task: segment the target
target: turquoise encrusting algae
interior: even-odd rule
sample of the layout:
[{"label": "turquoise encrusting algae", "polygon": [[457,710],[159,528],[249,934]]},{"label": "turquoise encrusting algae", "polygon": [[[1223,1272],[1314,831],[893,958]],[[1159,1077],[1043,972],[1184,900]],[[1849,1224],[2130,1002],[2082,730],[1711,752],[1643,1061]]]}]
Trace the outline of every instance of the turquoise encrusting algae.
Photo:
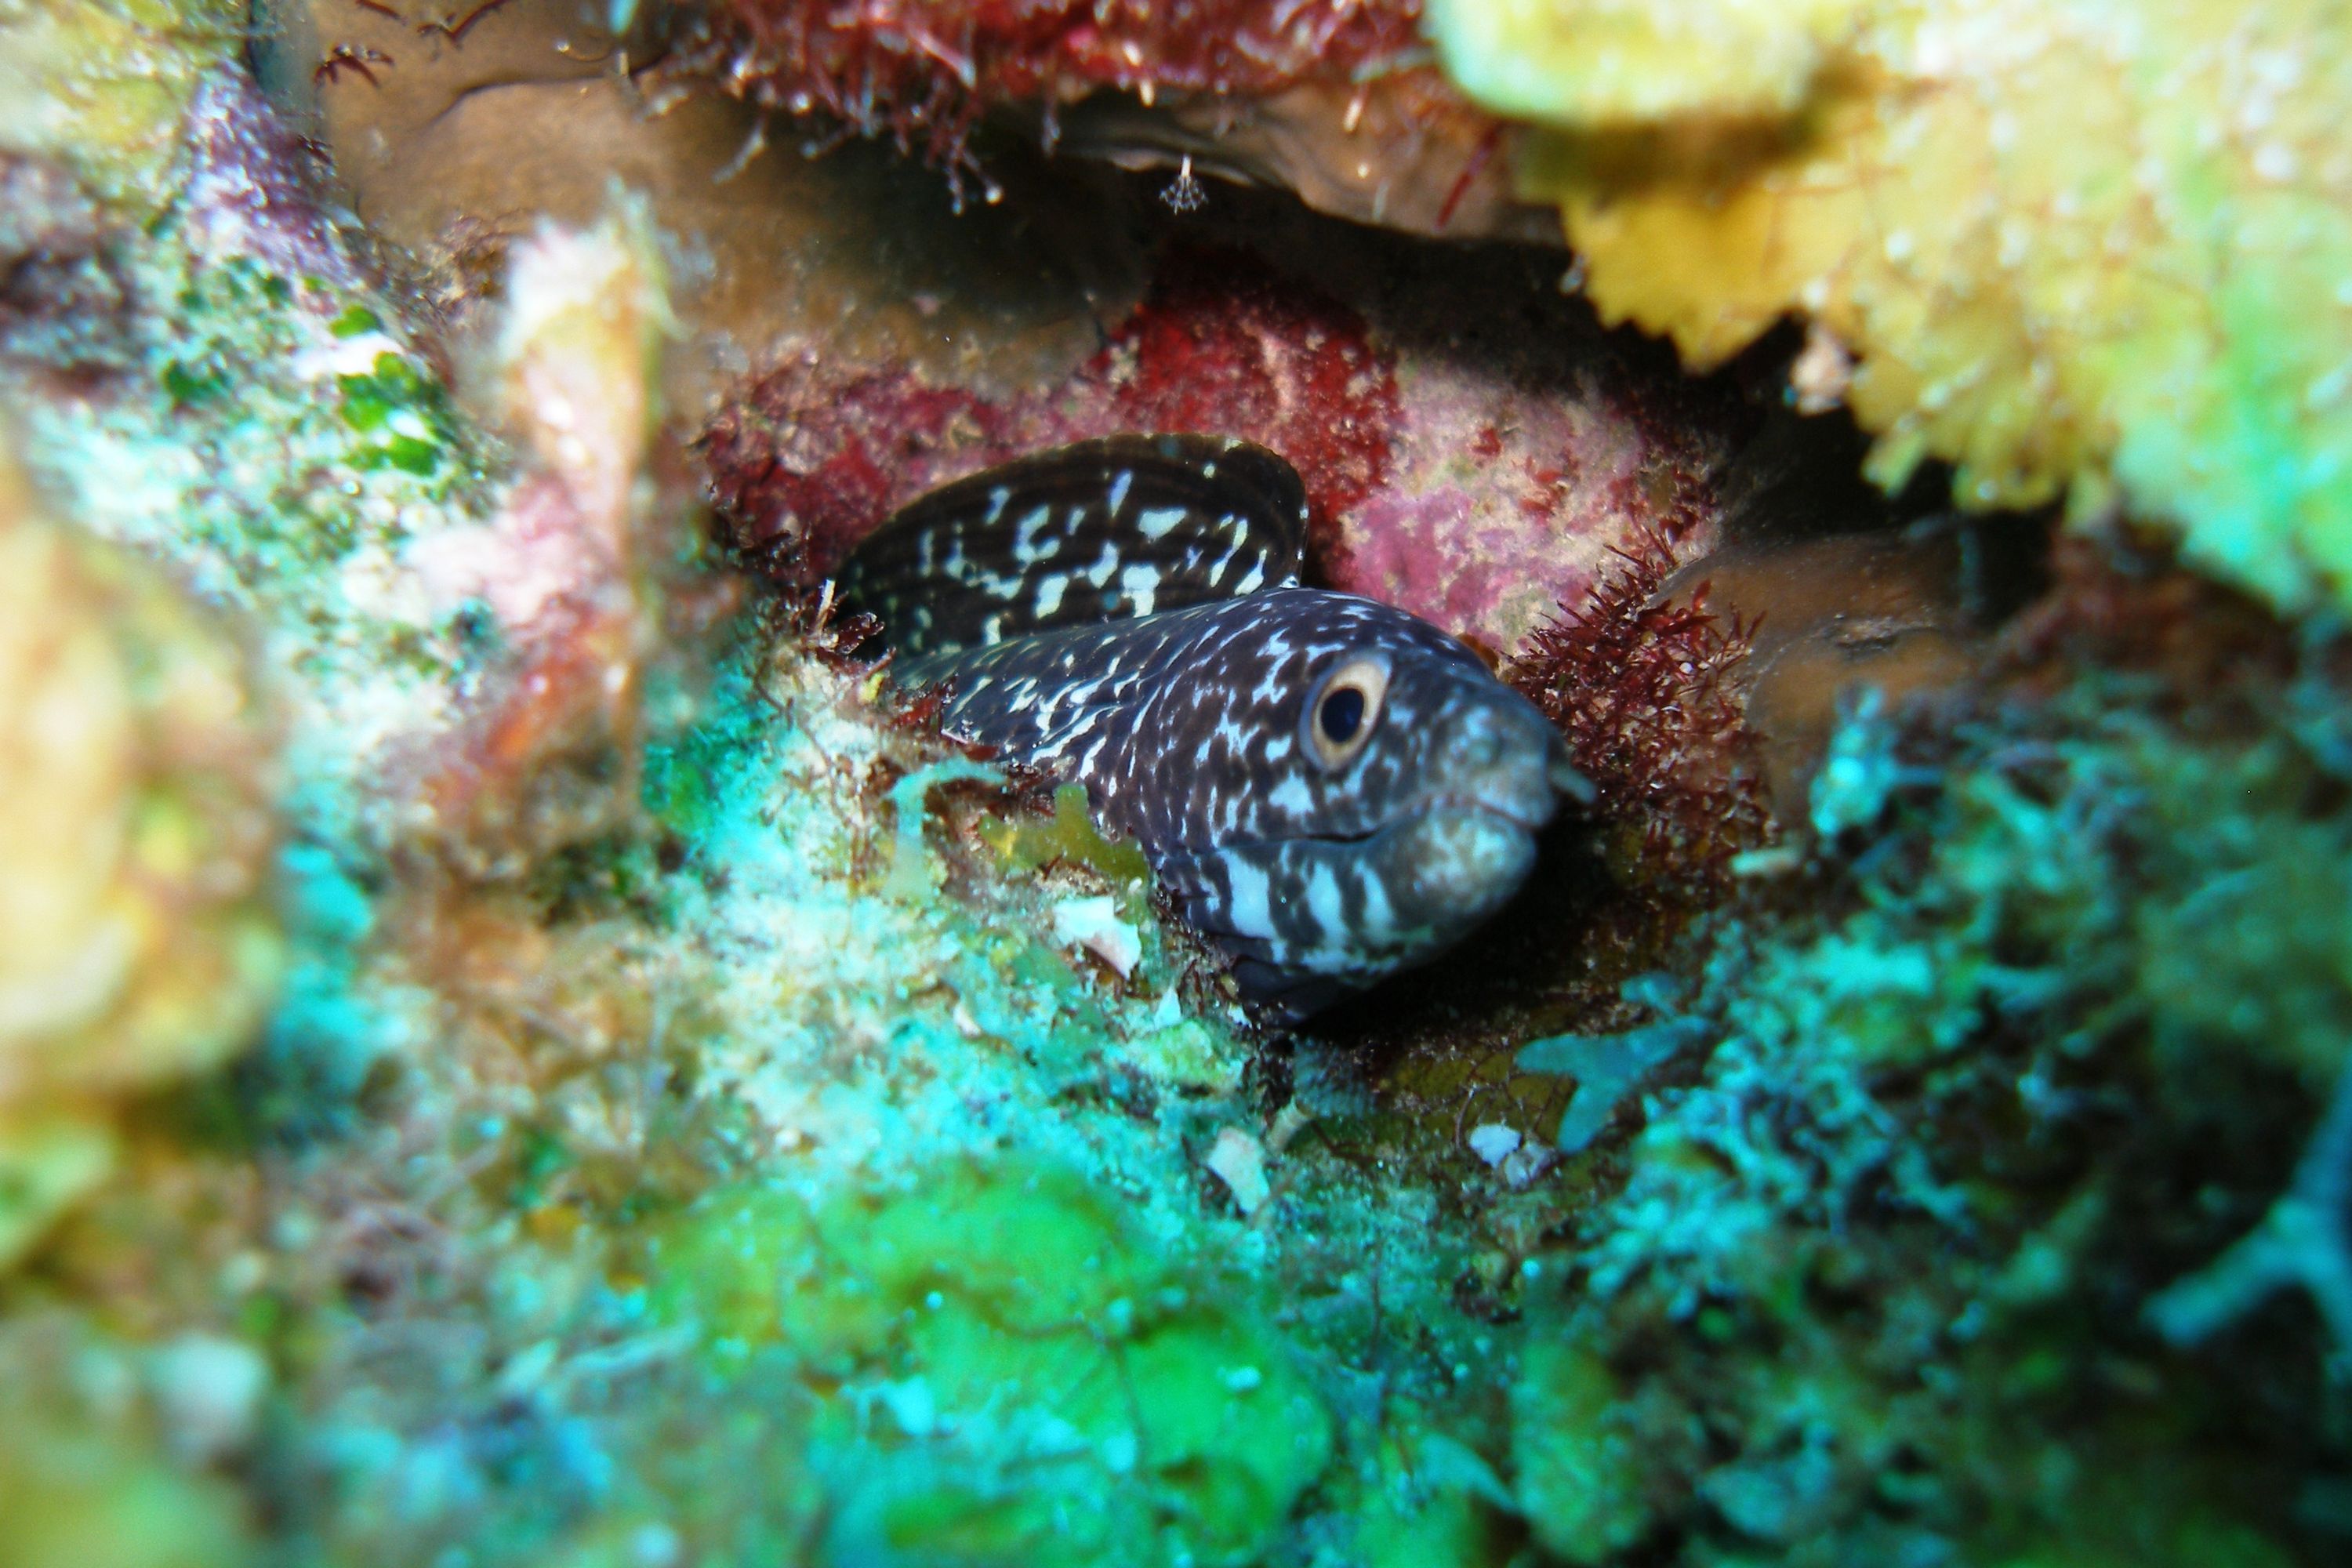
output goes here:
[{"label": "turquoise encrusting algae", "polygon": [[1527,1060],[1586,1075],[1570,1118],[1462,1127],[1359,1076],[1339,1039],[1268,1043],[1242,1028],[1198,948],[1161,925],[1133,856],[1027,784],[927,737],[814,606],[763,605],[707,559],[689,493],[661,460],[651,362],[668,341],[664,252],[637,204],[506,237],[503,295],[435,323],[359,265],[249,89],[227,73],[194,83],[166,199],[137,206],[62,162],[26,188],[104,196],[42,209],[89,244],[32,260],[41,306],[0,316],[9,412],[46,531],[104,563],[132,554],[193,668],[255,668],[253,712],[190,705],[204,768],[131,772],[184,846],[277,780],[275,882],[266,898],[228,873],[261,863],[269,833],[226,837],[190,896],[257,956],[205,994],[251,1043],[226,1068],[206,1046],[106,1090],[26,1075],[25,1039],[0,1017],[0,1118],[85,1118],[111,1153],[41,1203],[0,1286],[0,1562],[965,1564],[2314,1564],[2352,1543],[2334,1242],[2280,1197],[2326,1201],[2333,1142],[2301,1148],[2343,1094],[2352,1018],[2352,754],[2341,650],[2153,564],[2070,554],[1979,692],[1936,710],[1854,701],[1811,788],[1809,836],[1753,857],[1697,923],[1611,961],[1640,977]]},{"label": "turquoise encrusting algae", "polygon": [[[598,468],[615,442],[562,439],[625,405],[635,348],[593,336],[643,280],[626,263],[629,221],[518,243],[508,310],[551,325],[535,340],[482,349],[493,389],[551,363],[569,405],[480,397],[504,438],[467,414],[322,226],[295,274],[264,245],[222,256],[222,225],[191,201],[119,259],[163,310],[128,320],[99,395],[28,406],[29,454],[86,526],[154,557],[244,619],[288,715],[282,898],[296,962],[273,1028],[247,1064],[144,1129],[134,1170],[64,1221],[9,1300],[114,1301],[92,1355],[142,1369],[148,1339],[217,1335],[267,1375],[182,1396],[126,1373],[127,1424],[66,1393],[54,1454],[90,1468],[19,1540],[51,1561],[101,1546],[74,1498],[182,1474],[152,1523],[218,1500],[225,1553],[241,1516],[335,1558],[625,1551],[772,1560],[773,1549],[992,1561],[1053,1549],[1075,1510],[1102,1551],[1138,1561],[1247,1562],[1297,1532],[1339,1455],[1356,1453],[1409,1520],[1423,1497],[1462,1528],[1461,1486],[1387,1477],[1398,1439],[1346,1404],[1313,1346],[1381,1331],[1347,1279],[1367,1256],[1363,1219],[1336,1222],[1318,1300],[1275,1289],[1271,1238],[1245,1226],[1200,1158],[1227,1128],[1262,1128],[1230,1027],[1176,1001],[1192,949],[1171,946],[1115,849],[1056,848],[1053,868],[994,887],[999,851],[942,830],[985,775],[883,725],[871,682],[741,629],[715,673],[672,668],[598,618],[679,620],[706,580],[670,584],[663,559],[692,551],[690,514]],[[641,805],[509,821],[509,854],[479,854],[478,796],[539,793],[549,773],[643,782]],[[584,642],[593,689],[644,683],[637,721],[538,746]],[[1019,1294],[1036,1247],[1070,1280],[1023,1315],[985,1288],[990,1258]],[[896,1248],[902,1286],[871,1250],[847,1273],[810,1268],[806,1249],[846,1224],[861,1247]],[[542,309],[541,294],[610,260],[611,290],[585,320]],[[179,1405],[211,1394],[236,1441],[183,1455]],[[1003,1502],[1027,1466],[1051,1464],[1066,1492],[1052,1509]],[[1402,1258],[1427,1206],[1403,1203],[1368,1251]],[[546,251],[582,264],[535,286],[529,258]],[[1422,1350],[1396,1397],[1454,1363]],[[1434,1286],[1391,1283],[1391,1311]],[[818,1330],[863,1300],[864,1326]]]},{"label": "turquoise encrusting algae", "polygon": [[[2317,1483],[2296,1475],[2339,1399],[2298,1400],[2284,1380],[2317,1377],[2332,1349],[2306,1316],[2284,1363],[2224,1339],[2209,1363],[2184,1356],[2135,1317],[2175,1275],[2197,1269],[2258,1214],[2284,1162],[2252,1146],[2266,1101],[2305,1128],[2346,1070],[2352,970],[2340,910],[2352,886],[2352,819],[2310,805],[2341,791],[2343,755],[2297,738],[2283,704],[2261,726],[2196,737],[2158,718],[2130,679],[2088,677],[2054,704],[1963,729],[1932,769],[1889,763],[1867,809],[1854,803],[1827,910],[1777,930],[1727,926],[1674,1016],[1706,1065],[1694,1082],[1656,1090],[1618,1192],[1580,1216],[1559,1288],[1530,1296],[1535,1337],[1515,1397],[1524,1500],[1536,1531],[1563,1557],[1587,1563],[1673,1531],[1810,1561],[2294,1562],[2291,1547],[2256,1524]],[[2228,1383],[2253,1375],[2265,1427],[2221,1439],[2244,1415]],[[1852,752],[1892,752],[1885,719],[1860,712]],[[2345,1243],[2306,1237],[2316,1273]],[[1563,1448],[1567,1426],[1603,1435],[1590,1448]]]}]

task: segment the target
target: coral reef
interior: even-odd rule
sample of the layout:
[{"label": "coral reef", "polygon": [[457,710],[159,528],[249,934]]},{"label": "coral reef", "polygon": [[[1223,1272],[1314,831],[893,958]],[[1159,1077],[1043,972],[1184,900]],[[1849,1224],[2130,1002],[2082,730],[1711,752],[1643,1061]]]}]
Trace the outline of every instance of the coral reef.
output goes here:
[{"label": "coral reef", "polygon": [[[1696,941],[1709,956],[1699,990],[1626,1041],[1543,1042],[1533,1065],[1586,1071],[1642,1040],[1635,1072],[1696,1051],[1700,1062],[1645,1096],[1621,1189],[1586,1213],[1530,1305],[1534,1338],[1515,1397],[1521,1500],[1540,1539],[1569,1562],[1599,1562],[1645,1541],[1680,1540],[1683,1552],[1789,1553],[1789,1560],[2292,1561],[2294,1551],[2237,1511],[2320,1451],[2340,1393],[2307,1404],[2286,1388],[2310,1376],[2313,1334],[2254,1375],[2268,1429],[2257,1439],[2228,1408],[2250,1367],[2174,1357],[2136,1330],[2141,1304],[2177,1342],[2205,1340],[2286,1277],[2328,1291],[2340,1266],[2339,1215],[2298,1227],[2275,1217],[2229,1262],[2157,1295],[2172,1260],[2214,1251],[2286,1174],[2242,1109],[2281,1094],[2312,1117],[2332,1099],[2351,985],[2335,904],[2352,847],[2331,757],[2298,742],[2290,708],[2238,675],[2184,690],[2126,658],[2126,672],[2075,675],[2055,700],[2003,700],[1951,736],[1854,708],[1832,752],[1897,758],[1866,792],[1823,771],[1814,799],[1839,794],[1840,848],[1821,851],[1811,914],[1777,925],[1720,921]],[[2327,1202],[2337,1158],[2329,1113],[2306,1170],[2274,1215]],[[2235,1431],[2189,1463],[2151,1451],[2147,1423],[2159,1408],[2176,1434]],[[2207,1006],[2252,973],[2293,997],[2273,1011]],[[2210,940],[2192,956],[2174,912],[2204,901]],[[2273,932],[2323,928],[2330,933],[2289,958]],[[2151,624],[2158,597],[2126,592]]]},{"label": "coral reef", "polygon": [[[1323,582],[1404,606],[1498,657],[1559,605],[1581,603],[1615,546],[1650,526],[1670,541],[1676,561],[1706,547],[1712,479],[1739,414],[1695,396],[1677,420],[1648,404],[1643,354],[1576,323],[1516,316],[1484,328],[1476,341],[1504,365],[1466,365],[1466,329],[1444,326],[1339,258],[1329,234],[1335,267],[1305,279],[1236,248],[1181,244],[1165,253],[1145,300],[1064,383],[1006,399],[895,365],[845,367],[812,351],[786,359],[719,415],[703,438],[716,502],[743,549],[770,555],[770,569],[803,582],[822,575],[889,511],[927,489],[1040,447],[1129,429],[1192,430],[1245,437],[1282,453],[1297,466],[1308,489],[1314,564]],[[1517,256],[1442,271],[1465,299],[1527,286],[1542,273]]]},{"label": "coral reef", "polygon": [[[1,1562],[1365,1565],[2332,1563],[2352,1541],[2341,1331],[2343,1138],[2352,1017],[2352,660],[2336,633],[2215,588],[2121,528],[2062,534],[2046,570],[2003,570],[1994,539],[2042,542],[2032,518],[1969,527],[1729,460],[1761,425],[1735,375],[1701,384],[1562,299],[1556,252],[1419,247],[1239,195],[1131,236],[1138,279],[1090,296],[1048,202],[949,231],[899,220],[938,192],[873,160],[709,178],[734,109],[626,133],[629,79],[551,53],[545,7],[473,19],[352,9],[352,32],[273,33],[307,79],[337,41],[399,62],[313,83],[321,143],[421,257],[380,250],[219,35],[128,6],[9,14],[45,42],[0,66],[10,94],[100,93],[134,40],[154,85],[0,153],[0,402],[24,476],[0,494],[0,926]],[[871,665],[820,585],[841,550],[909,493],[1029,447],[1136,424],[1204,426],[1270,442],[1299,462],[1325,578],[1406,604],[1478,642],[1549,706],[1604,793],[1601,841],[1565,832],[1515,910],[1460,963],[1286,1037],[1259,1029],[1082,805],[953,745]],[[1744,133],[1823,107],[1815,154],[1840,157],[1864,8],[1750,8],[1659,55],[1658,11],[1619,11],[1622,68],[1538,79],[1646,117],[1739,102]],[[449,141],[492,109],[599,132],[541,206]],[[1890,351],[1822,310],[1794,363],[1805,406],[1881,396]],[[782,303],[713,302],[772,241]],[[614,146],[645,151],[645,197],[587,174]],[[1351,58],[1310,36],[1274,60],[1322,80]],[[709,416],[696,389],[757,363],[749,391]],[[2196,370],[2182,415],[2249,386]],[[1997,302],[1922,325],[2031,321]],[[879,47],[866,13],[815,41]],[[1603,303],[1630,262],[1592,255]],[[1660,153],[1620,118],[1606,146]]]},{"label": "coral reef", "polygon": [[711,32],[688,50],[733,91],[796,114],[821,109],[863,134],[889,133],[903,151],[919,149],[935,163],[968,161],[967,139],[979,115],[992,105],[1036,100],[1050,107],[1102,88],[1133,89],[1149,102],[1157,92],[1267,95],[1306,81],[1360,81],[1408,66],[1419,52],[1418,5],[1410,0],[1278,5],[1264,0],[1185,0],[1177,5],[1081,5],[1066,0],[993,0],[979,5],[918,0],[881,16],[772,0],[711,8]]},{"label": "coral reef", "polygon": [[1522,189],[1557,201],[1601,310],[1671,336],[1696,363],[1720,362],[1786,314],[1801,312],[1858,361],[1835,388],[1878,439],[1870,468],[1892,488],[1930,456],[1954,463],[1953,494],[1969,507],[2026,506],[2063,495],[2077,518],[2098,515],[2118,496],[2137,515],[2177,526],[2189,559],[2290,607],[2344,601],[2352,589],[2352,526],[2342,474],[2352,442],[2345,298],[2352,163],[2336,110],[2350,89],[2341,17],[2326,5],[1926,5],[1906,0],[1641,5],[1433,0],[1429,22],[1447,69],[1476,100],[1548,126],[1523,144]]},{"label": "coral reef", "polygon": [[[299,153],[233,81],[192,122],[188,181],[172,213],[116,258],[140,302],[117,326],[118,369],[24,407],[31,462],[116,546],[168,561],[242,621],[278,676],[287,718],[283,905],[294,952],[286,994],[257,1051],[179,1100],[145,1110],[125,1158],[131,1175],[58,1225],[1,1282],[0,1316],[32,1343],[45,1310],[89,1367],[129,1367],[133,1390],[112,1405],[69,1387],[47,1405],[8,1487],[186,1515],[186,1550],[235,1554],[247,1521],[326,1561],[548,1552],[1246,1561],[1308,1535],[1370,1561],[1391,1543],[1469,1539],[1500,1492],[1409,1413],[1431,1405],[1493,1345],[1466,1324],[1393,1352],[1384,1417],[1344,1369],[1384,1342],[1385,1314],[1442,1300],[1446,1274],[1413,1272],[1368,1298],[1354,1281],[1366,1258],[1403,1258],[1425,1199],[1372,1207],[1361,1176],[1256,1104],[1245,1045],[1198,953],[1162,928],[1120,849],[1080,831],[980,813],[995,778],[924,736],[845,662],[822,614],[738,623],[715,654],[695,627],[732,601],[702,570],[697,522],[647,458],[650,365],[663,315],[638,222],[625,205],[609,222],[521,236],[509,248],[502,310],[451,340],[428,337],[312,208],[247,198],[299,186]],[[25,1541],[60,1556],[157,1551],[123,1511],[41,1513]],[[1223,1146],[1256,1149],[1264,1193],[1237,1214],[1209,1156]],[[1053,1512],[1007,1500],[1014,1479],[1050,1474]]]},{"label": "coral reef", "polygon": [[144,565],[75,535],[39,510],[9,452],[0,452],[0,789],[9,804],[0,831],[0,1266],[20,1256],[58,1213],[103,1177],[116,1158],[115,1120],[127,1098],[216,1066],[248,1037],[269,1000],[281,962],[277,929],[262,889],[274,826],[268,812],[270,738],[241,648]]}]

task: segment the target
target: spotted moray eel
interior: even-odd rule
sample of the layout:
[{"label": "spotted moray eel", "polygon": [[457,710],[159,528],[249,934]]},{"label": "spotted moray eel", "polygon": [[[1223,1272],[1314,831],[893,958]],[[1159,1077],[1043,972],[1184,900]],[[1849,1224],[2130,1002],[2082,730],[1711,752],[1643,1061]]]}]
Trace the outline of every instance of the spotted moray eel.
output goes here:
[{"label": "spotted moray eel", "polygon": [[1444,951],[1489,918],[1523,883],[1560,797],[1591,798],[1552,726],[1459,642],[1403,611],[1360,597],[1299,586],[1307,509],[1299,476],[1277,455],[1244,442],[1190,434],[1097,439],[1034,455],[928,492],[892,517],[852,553],[835,580],[841,602],[880,617],[898,680],[915,687],[953,680],[942,714],[949,732],[1082,784],[1100,829],[1137,841],[1188,922],[1230,954],[1243,994],[1293,1020]]}]

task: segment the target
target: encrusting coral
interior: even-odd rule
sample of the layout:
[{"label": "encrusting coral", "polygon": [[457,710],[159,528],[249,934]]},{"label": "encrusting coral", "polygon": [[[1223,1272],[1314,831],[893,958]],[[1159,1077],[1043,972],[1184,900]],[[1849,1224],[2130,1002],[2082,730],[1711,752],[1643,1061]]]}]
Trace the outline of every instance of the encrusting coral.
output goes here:
[{"label": "encrusting coral", "polygon": [[[101,1129],[119,1173],[23,1233],[0,1278],[0,1384],[23,1394],[0,1442],[0,1561],[1168,1565],[1385,1568],[1538,1563],[2315,1565],[2343,1556],[2344,1393],[2314,1373],[2330,1339],[2289,1280],[2330,1279],[2309,1215],[2336,1202],[2336,1121],[2352,1023],[2352,763],[2343,648],[2111,540],[2066,540],[2050,588],[1921,701],[1854,692],[1833,702],[1822,762],[1769,783],[1792,833],[1769,846],[1744,687],[1759,557],[1730,556],[1703,605],[1686,572],[1719,542],[1717,461],[1740,423],[1711,388],[1663,387],[1643,350],[1557,318],[1557,260],[1474,252],[1416,260],[1357,237],[1286,271],[1232,241],[1167,248],[1154,290],[1074,373],[987,388],[887,358],[788,358],[712,425],[697,475],[656,395],[677,250],[633,200],[505,235],[499,279],[450,324],[387,287],[320,196],[308,154],[232,68],[192,86],[162,193],[114,208],[45,152],[24,162],[45,223],[98,270],[0,320],[1,385],[35,489],[0,511],[5,648],[71,645],[80,741],[6,746],[9,964],[70,940],[101,861],[22,827],[126,809],[162,942],[115,999],[175,987],[212,1021],[123,1057],[0,1032],[0,1069],[106,1064],[108,1084],[37,1092]],[[856,651],[818,582],[856,532],[921,486],[1066,434],[1231,417],[1299,459],[1330,574],[1413,603],[1518,661],[1607,788],[1618,853],[1540,889],[1600,917],[1546,954],[1525,1007],[1493,971],[1547,931],[1516,919],[1472,956],[1454,1022],[1541,1089],[1437,1083],[1457,1062],[1361,1070],[1349,1035],[1267,1040],[1079,807],[950,742]],[[692,497],[710,478],[732,542],[797,577],[765,597],[732,575]],[[241,644],[258,649],[278,728],[253,729]],[[1934,623],[1905,585],[1864,640]],[[5,735],[50,683],[0,683]],[[1769,49],[1737,62],[1750,100],[1787,63]],[[1471,296],[1513,301],[1497,323],[1447,316]],[[1558,599],[1583,611],[1536,646],[1524,637]],[[1836,550],[1787,568],[1844,581]]]},{"label": "encrusting coral", "polygon": [[[1531,1524],[1552,1552],[1598,1563],[1647,1542],[1762,1552],[1775,1561],[1953,1554],[1952,1561],[2299,1560],[2239,1510],[2322,1436],[2341,1402],[2292,1393],[2328,1347],[2308,1331],[2257,1351],[2240,1340],[2226,1369],[2165,1352],[2137,1330],[2143,1308],[2178,1343],[2212,1342],[2221,1330],[2287,1279],[2305,1279],[2332,1314],[2342,1268],[2339,1076],[2352,985],[2337,907],[2352,869],[2339,757],[2298,737],[2297,717],[2239,655],[2234,671],[2181,684],[2114,643],[2184,627],[2160,594],[2116,595],[2142,625],[2109,640],[2116,673],[2076,672],[2053,696],[2030,696],[2063,645],[2048,624],[2021,629],[2016,650],[2040,646],[2008,697],[1950,737],[1902,727],[1876,704],[1856,705],[1832,752],[1884,760],[1839,777],[1826,767],[1814,794],[1836,796],[1810,912],[1779,922],[1716,918],[1693,940],[1706,966],[1696,988],[1653,997],[1664,1018],[1608,1087],[1639,1096],[1622,1185],[1577,1221],[1575,1242],[1543,1265],[1516,1404],[1520,1496]],[[2289,1178],[2254,1107],[2281,1096],[2322,1131],[2260,1237],[2188,1282]],[[2177,1432],[2242,1419],[2230,1412],[2233,1389],[2277,1423],[2262,1440],[2151,1449],[2142,1422],[2160,1407]],[[1609,1042],[1543,1042],[1536,1066],[1582,1070]],[[2274,1009],[2211,1005],[2254,977],[2282,998]],[[2193,906],[2204,935],[2192,951],[2175,919]]]},{"label": "encrusting coral", "polygon": [[115,1120],[126,1098],[215,1068],[250,1039],[268,1004],[281,962],[277,927],[263,892],[275,825],[268,808],[272,737],[243,649],[148,565],[83,537],[43,512],[8,450],[0,447],[0,1266],[21,1255],[62,1208],[103,1176],[115,1159]]},{"label": "encrusting coral", "polygon": [[2016,507],[2064,496],[2077,517],[2097,516],[2118,497],[2137,515],[2177,526],[2189,560],[2293,608],[2352,602],[2352,152],[2339,108],[2352,94],[2352,41],[2329,5],[1889,0],[1714,0],[1658,5],[1598,0],[1432,0],[1428,24],[1449,73],[1476,100],[1543,125],[1521,145],[1522,191],[1559,203],[1591,295],[1605,314],[1670,336],[1697,365],[1722,362],[1785,315],[1800,312],[1860,362],[1836,389],[1877,439],[1870,471],[1894,488],[1928,457],[1954,463],[1954,495],[1968,507]]}]

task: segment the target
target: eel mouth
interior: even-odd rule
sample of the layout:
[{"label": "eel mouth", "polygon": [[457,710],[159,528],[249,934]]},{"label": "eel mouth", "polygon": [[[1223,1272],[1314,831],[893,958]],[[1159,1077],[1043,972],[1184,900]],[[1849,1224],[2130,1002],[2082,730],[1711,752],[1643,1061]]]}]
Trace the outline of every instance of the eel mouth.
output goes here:
[{"label": "eel mouth", "polygon": [[1220,842],[1201,850],[1180,851],[1187,853],[1245,852],[1303,844],[1353,846],[1366,844],[1441,814],[1466,816],[1482,816],[1493,818],[1531,837],[1542,831],[1555,815],[1556,802],[1549,802],[1541,811],[1529,811],[1483,796],[1449,795],[1433,795],[1385,820],[1358,831],[1289,835],[1278,837]]},{"label": "eel mouth", "polygon": [[1449,814],[1463,816],[1485,816],[1533,837],[1549,821],[1549,811],[1535,816],[1487,800],[1438,795],[1373,826],[1353,832],[1304,833],[1269,838],[1223,842],[1213,846],[1206,853],[1276,849],[1292,845],[1360,846],[1375,841],[1437,815]]},{"label": "eel mouth", "polygon": [[1557,809],[1557,799],[1546,799],[1540,810],[1526,809],[1524,803],[1507,803],[1482,796],[1448,795],[1434,796],[1416,808],[1415,816],[1439,813],[1482,814],[1497,818],[1530,835],[1540,832],[1551,820]]}]

